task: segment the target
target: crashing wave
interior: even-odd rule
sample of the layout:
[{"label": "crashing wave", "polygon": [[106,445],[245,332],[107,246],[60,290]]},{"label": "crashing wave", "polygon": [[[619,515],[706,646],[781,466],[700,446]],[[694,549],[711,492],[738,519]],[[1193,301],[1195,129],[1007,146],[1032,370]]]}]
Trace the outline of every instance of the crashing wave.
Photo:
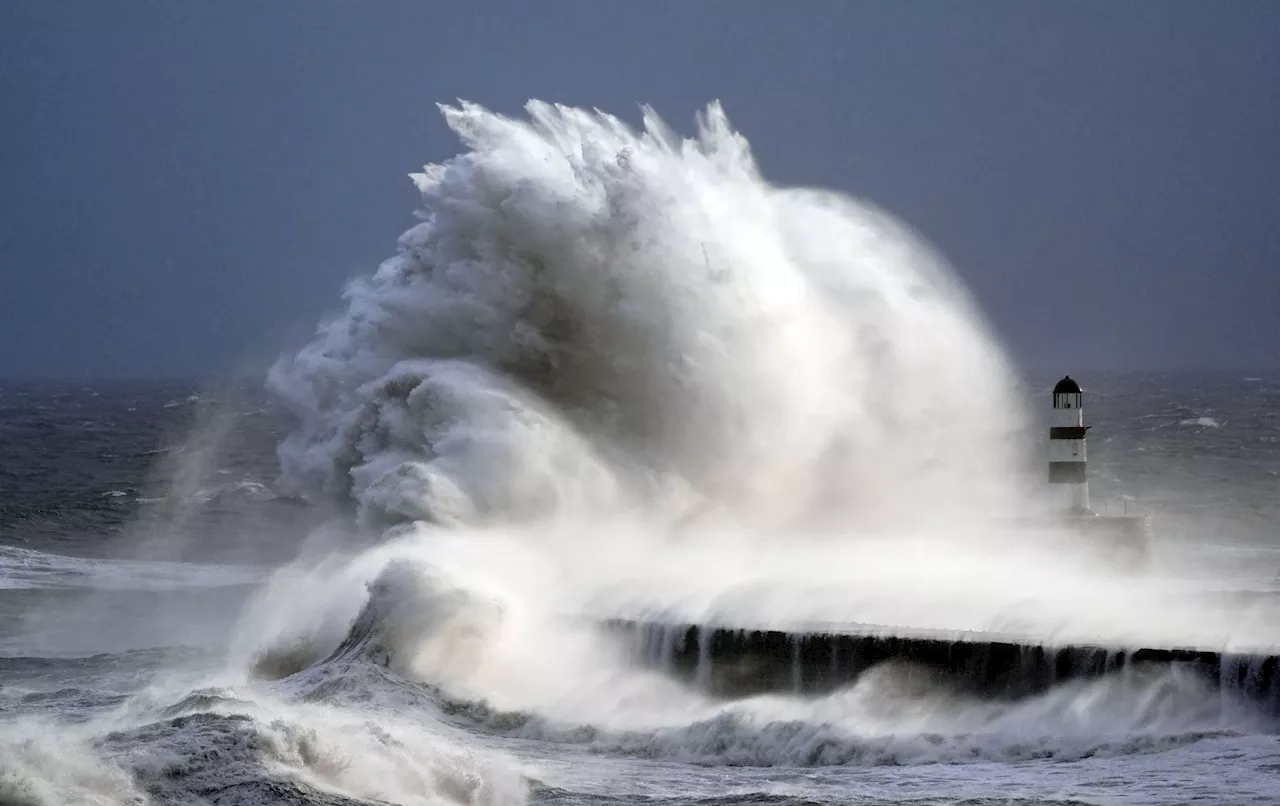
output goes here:
[{"label": "crashing wave", "polygon": [[484,650],[485,640],[497,627],[502,617],[502,605],[455,584],[437,569],[409,560],[391,561],[367,586],[368,599],[336,647],[325,642],[323,630],[313,629],[299,635],[279,637],[256,656],[252,665],[256,676],[281,679],[314,666],[341,667],[353,663],[368,663],[424,681],[462,675],[474,668]]},{"label": "crashing wave", "polygon": [[290,405],[300,424],[280,449],[285,476],[296,493],[354,499],[372,523],[511,521],[639,507],[652,512],[716,511],[748,524],[787,523],[832,509],[865,522],[955,517],[1014,506],[1010,487],[1021,458],[1010,437],[1022,422],[1006,362],[959,284],[936,256],[884,213],[836,193],[776,187],[763,179],[745,143],[716,104],[708,107],[693,138],[680,139],[648,109],[639,132],[608,115],[531,101],[527,121],[502,117],[473,104],[441,108],[468,151],[413,177],[423,197],[422,223],[401,236],[398,254],[346,289],[347,309],[321,326],[309,346],[273,367],[269,385]]}]

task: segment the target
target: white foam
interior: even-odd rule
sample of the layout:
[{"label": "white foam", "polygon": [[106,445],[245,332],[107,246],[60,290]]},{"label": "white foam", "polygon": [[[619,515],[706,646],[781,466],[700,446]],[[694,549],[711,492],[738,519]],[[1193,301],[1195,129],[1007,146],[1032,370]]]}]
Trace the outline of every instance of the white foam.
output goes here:
[{"label": "white foam", "polygon": [[275,367],[270,381],[303,422],[281,449],[287,478],[300,493],[352,495],[372,519],[457,521],[573,514],[630,507],[682,512],[694,505],[743,523],[786,522],[836,510],[845,521],[876,523],[887,518],[952,522],[987,508],[1011,508],[1020,450],[1013,436],[1023,421],[1005,360],[950,271],[902,227],[877,210],[836,193],[777,188],[762,179],[745,143],[713,104],[692,140],[680,140],[649,111],[638,134],[607,115],[530,102],[528,122],[500,117],[470,103],[442,109],[469,151],[415,177],[424,200],[423,224],[403,234],[398,255],[347,288],[348,309],[323,325],[310,345]]},{"label": "white foam", "polygon": [[65,725],[55,726],[31,720],[5,722],[3,736],[0,740],[0,803],[28,806],[62,806],[73,803],[89,806],[112,806],[116,804],[145,802],[145,797],[133,781],[127,770],[105,758],[91,747],[92,734],[84,729]]},{"label": "white foam", "polygon": [[1221,424],[1215,418],[1207,416],[1200,416],[1202,417],[1182,419],[1178,425],[1187,426],[1195,426],[1205,428],[1218,428]]},{"label": "white foam", "polygon": [[[533,102],[526,120],[505,119],[471,103],[442,109],[467,151],[414,177],[423,198],[422,223],[402,235],[397,255],[346,289],[346,308],[320,326],[310,344],[275,365],[269,382],[300,420],[280,451],[291,492],[356,502],[366,525],[416,524],[383,546],[293,567],[275,579],[244,621],[240,660],[298,647],[310,663],[339,646],[370,596],[365,585],[387,573],[400,597],[421,603],[432,617],[393,640],[392,658],[419,658],[447,624],[469,625],[465,671],[440,662],[396,667],[461,696],[566,722],[631,727],[665,714],[676,725],[707,718],[707,703],[628,667],[574,618],[655,613],[764,626],[820,621],[879,622],[944,630],[993,629],[1065,640],[1102,633],[1127,640],[1270,641],[1269,613],[1203,612],[1167,581],[1090,576],[1080,558],[1040,545],[1032,531],[993,537],[992,520],[1035,509],[1043,486],[1007,360],[956,278],[938,257],[886,214],[839,194],[776,187],[763,179],[744,141],[714,104],[689,140],[677,137],[649,110],[639,132],[610,116]],[[498,600],[495,616],[477,603]]]}]

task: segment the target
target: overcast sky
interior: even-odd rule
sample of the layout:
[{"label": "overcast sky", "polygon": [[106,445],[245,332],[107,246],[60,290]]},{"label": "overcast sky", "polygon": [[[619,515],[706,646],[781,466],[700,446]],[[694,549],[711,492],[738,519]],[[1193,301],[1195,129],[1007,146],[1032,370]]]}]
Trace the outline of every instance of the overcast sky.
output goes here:
[{"label": "overcast sky", "polygon": [[1280,3],[1272,2],[769,2],[463,2],[4,0],[0,19],[0,376],[200,375],[270,348],[337,305],[342,281],[388,257],[418,201],[406,174],[460,150],[433,103],[463,98],[514,114],[527,98],[599,107],[633,121],[646,102],[682,132],[705,102],[719,97],[773,182],[834,187],[870,199],[903,218],[938,247],[963,276],[1015,358],[1033,368],[1280,367]]}]

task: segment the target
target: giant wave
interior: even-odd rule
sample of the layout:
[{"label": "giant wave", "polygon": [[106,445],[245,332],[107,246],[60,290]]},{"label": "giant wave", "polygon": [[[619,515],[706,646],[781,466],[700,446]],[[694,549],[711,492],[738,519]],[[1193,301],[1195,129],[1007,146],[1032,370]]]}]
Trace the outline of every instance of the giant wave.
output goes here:
[{"label": "giant wave", "polygon": [[1020,453],[1013,438],[1024,421],[1007,363],[958,280],[936,255],[887,214],[838,193],[779,187],[764,180],[746,144],[715,103],[699,118],[696,136],[682,140],[647,109],[639,132],[608,115],[531,101],[526,121],[499,116],[471,103],[441,109],[468,151],[413,176],[423,197],[422,223],[403,234],[397,255],[346,288],[347,309],[323,324],[310,344],[274,367],[269,382],[299,417],[300,425],[280,449],[286,479],[297,493],[353,499],[369,522],[474,523],[625,512],[670,519],[698,514],[752,526],[805,524],[837,511],[842,524],[942,523],[1015,506]]}]

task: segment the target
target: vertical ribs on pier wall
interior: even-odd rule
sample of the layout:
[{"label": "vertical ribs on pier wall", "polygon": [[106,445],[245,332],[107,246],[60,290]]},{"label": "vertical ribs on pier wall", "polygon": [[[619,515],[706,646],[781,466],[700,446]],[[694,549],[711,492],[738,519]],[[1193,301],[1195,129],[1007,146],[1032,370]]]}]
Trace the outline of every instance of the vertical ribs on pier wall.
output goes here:
[{"label": "vertical ribs on pier wall", "polygon": [[1092,677],[1149,664],[1175,664],[1220,686],[1275,707],[1280,659],[1275,655],[1237,655],[1193,649],[1109,648],[1093,646],[1046,646],[1001,639],[983,640],[980,633],[961,640],[941,637],[765,630],[746,630],[644,621],[614,620],[608,625],[629,637],[639,662],[665,671],[712,695],[734,697],[769,692],[820,694],[848,685],[868,669],[890,660],[908,661],[944,676],[956,687],[986,696],[1016,698],[1043,691],[1056,683],[1075,678]]}]

